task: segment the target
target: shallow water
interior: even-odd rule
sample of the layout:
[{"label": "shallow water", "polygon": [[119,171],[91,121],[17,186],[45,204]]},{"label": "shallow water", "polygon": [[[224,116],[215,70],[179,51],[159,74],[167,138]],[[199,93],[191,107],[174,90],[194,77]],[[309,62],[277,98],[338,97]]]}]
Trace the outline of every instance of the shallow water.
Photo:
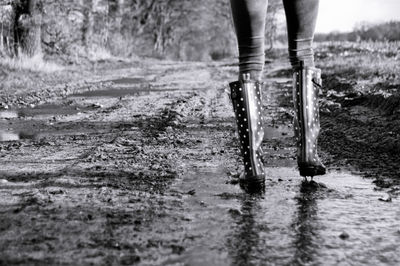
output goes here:
[{"label": "shallow water", "polygon": [[57,116],[63,116],[76,115],[82,112],[97,109],[92,106],[87,106],[67,105],[59,103],[49,103],[36,106],[32,108],[27,107],[15,109],[4,110],[0,111],[0,142],[7,141],[14,141],[26,139],[37,139],[41,130],[40,125],[45,121],[50,120]]},{"label": "shallow water", "polygon": [[114,83],[115,84],[138,84],[146,82],[146,79],[143,77],[121,77],[123,78],[119,78],[110,80],[109,81]]},{"label": "shallow water", "polygon": [[134,87],[132,88],[119,88],[121,89],[112,88],[104,90],[96,90],[73,94],[68,96],[68,98],[83,97],[121,97],[129,95],[136,96],[146,95],[150,94],[151,91],[155,91],[148,88],[138,87]]},{"label": "shallow water", "polygon": [[13,141],[20,140],[20,138],[19,134],[16,133],[11,131],[6,131],[0,130],[0,141]]},{"label": "shallow water", "polygon": [[269,126],[265,126],[264,129],[264,139],[268,139],[271,140],[276,139],[280,139],[284,136],[292,137],[293,135],[293,129],[286,125],[281,125],[277,126],[273,126],[275,127]]},{"label": "shallow water", "polygon": [[[71,104],[66,104],[62,102],[57,103],[47,103],[31,107],[13,108],[5,110],[0,110],[0,142],[9,141],[16,141],[26,139],[36,139],[39,134],[40,129],[33,129],[31,123],[27,124],[25,119],[36,120],[42,120],[51,119],[57,116],[65,116],[78,115],[81,113],[88,111],[95,111],[102,106],[96,104],[80,105],[75,103]],[[74,101],[74,98],[86,98],[99,97],[105,99],[119,97],[130,95],[147,95],[156,90],[149,89],[147,83],[147,86],[127,88],[119,88],[111,87],[106,90],[102,90],[88,91],[67,96],[67,99]],[[120,78],[122,79],[109,80],[116,84],[120,85],[139,84],[145,79],[142,78]]]},{"label": "shallow water", "polygon": [[115,84],[121,85],[138,84],[141,86],[131,87],[111,87],[105,90],[96,90],[77,93],[67,96],[65,100],[72,101],[72,104],[66,104],[65,102],[51,103],[46,103],[32,107],[14,108],[4,110],[0,110],[0,134],[0,142],[5,141],[13,141],[25,139],[35,139],[39,131],[36,129],[34,133],[30,132],[33,130],[30,126],[24,126],[26,123],[25,119],[36,120],[50,120],[57,116],[67,116],[78,115],[84,112],[91,111],[95,111],[103,107],[97,103],[83,104],[77,104],[76,101],[84,101],[88,100],[90,103],[92,98],[99,98],[99,102],[105,101],[106,102],[110,99],[127,96],[141,96],[150,95],[151,93],[170,92],[175,92],[179,89],[158,88],[154,88],[147,84],[140,84],[141,78],[120,78],[122,79],[110,80]]},{"label": "shallow water", "polygon": [[236,186],[226,184],[221,177],[225,173],[220,169],[204,169],[193,175],[184,177],[180,189],[187,190],[195,188],[196,194],[185,199],[187,216],[192,218],[186,226],[191,233],[199,237],[198,246],[185,252],[179,257],[167,263],[179,262],[188,265],[383,265],[396,265],[400,262],[399,255],[400,227],[398,221],[400,213],[399,201],[386,202],[378,199],[385,197],[385,193],[374,189],[370,181],[346,172],[333,172],[315,179],[319,185],[315,186],[302,182],[294,168],[267,168],[267,187],[264,195],[256,196],[246,195]]},{"label": "shallow water", "polygon": [[85,107],[72,105],[54,104],[43,104],[30,108],[26,108],[12,109],[4,111],[0,111],[0,118],[6,119],[19,118],[31,117],[42,118],[47,116],[70,115],[76,114],[85,111],[94,109],[90,107]]}]

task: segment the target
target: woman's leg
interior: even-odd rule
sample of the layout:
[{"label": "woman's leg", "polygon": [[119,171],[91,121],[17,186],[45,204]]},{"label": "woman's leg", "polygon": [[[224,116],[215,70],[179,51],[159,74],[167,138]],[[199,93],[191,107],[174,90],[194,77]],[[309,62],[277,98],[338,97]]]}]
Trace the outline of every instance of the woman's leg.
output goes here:
[{"label": "woman's leg", "polygon": [[232,104],[234,109],[238,130],[241,152],[243,157],[244,171],[240,178],[240,183],[241,187],[250,192],[260,192],[264,187],[265,179],[265,175],[262,158],[262,151],[261,146],[264,134],[262,122],[261,83],[259,82],[264,64],[264,36],[267,5],[267,0],[231,0],[232,12],[238,41],[239,51],[239,81],[230,83]]},{"label": "woman's leg", "polygon": [[262,71],[264,66],[264,40],[266,16],[268,0],[231,0],[231,5],[233,18],[238,42],[239,52],[239,78],[240,80],[245,73],[250,73],[250,78],[254,80],[260,80]]},{"label": "woman's leg", "polygon": [[283,0],[287,20],[289,51],[289,59],[294,70],[293,79],[293,98],[295,113],[294,122],[294,126],[297,148],[297,162],[299,167],[300,175],[305,176],[313,176],[325,174],[326,170],[319,157],[317,151],[317,145],[320,128],[318,98],[319,90],[321,86],[321,70],[314,68],[314,59],[312,46],[314,33],[318,11],[319,0]]},{"label": "woman's leg", "polygon": [[319,0],[283,0],[286,16],[288,33],[289,55],[290,61],[293,67],[298,67],[301,61],[303,61],[305,66],[314,67],[314,58],[312,46],[315,28],[318,14]]}]

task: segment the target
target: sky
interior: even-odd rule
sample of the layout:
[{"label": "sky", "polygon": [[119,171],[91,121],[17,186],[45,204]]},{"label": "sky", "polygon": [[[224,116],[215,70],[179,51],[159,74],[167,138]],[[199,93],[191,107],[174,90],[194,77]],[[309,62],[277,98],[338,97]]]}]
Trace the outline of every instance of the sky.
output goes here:
[{"label": "sky", "polygon": [[357,23],[368,22],[374,23],[379,22],[384,22],[392,20],[400,21],[400,0],[320,0],[320,8],[316,32],[325,33],[333,31],[351,31]]}]

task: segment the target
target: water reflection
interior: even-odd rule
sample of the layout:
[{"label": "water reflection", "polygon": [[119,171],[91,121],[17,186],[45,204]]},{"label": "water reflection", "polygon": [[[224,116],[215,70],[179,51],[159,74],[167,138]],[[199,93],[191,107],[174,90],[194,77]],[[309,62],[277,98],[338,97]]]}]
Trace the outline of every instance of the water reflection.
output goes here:
[{"label": "water reflection", "polygon": [[302,182],[299,187],[298,183],[292,185],[288,184],[290,188],[297,191],[295,198],[292,200],[284,200],[285,196],[288,192],[284,190],[280,190],[281,186],[268,189],[265,196],[259,196],[249,195],[244,193],[241,199],[241,206],[240,211],[236,210],[231,210],[231,215],[235,223],[228,240],[229,253],[232,260],[232,265],[263,265],[269,263],[283,265],[311,265],[318,262],[321,237],[319,234],[321,227],[318,209],[318,202],[326,191],[324,187],[315,182]]},{"label": "water reflection", "polygon": [[0,130],[0,140],[1,142],[6,141],[15,141],[20,139],[20,138],[19,134],[17,134],[13,132],[9,132]]},{"label": "water reflection", "polygon": [[35,140],[39,139],[40,136],[41,135],[36,132],[21,131],[17,132],[11,131],[6,131],[0,130],[0,142],[12,141],[25,140]]},{"label": "water reflection", "polygon": [[0,111],[0,117],[1,119],[5,119],[18,118],[19,116],[17,112],[12,110],[6,110],[4,111]]},{"label": "water reflection", "polygon": [[138,87],[140,88],[133,87],[135,88],[130,88],[118,89],[112,88],[104,90],[96,90],[81,92],[69,95],[68,98],[83,97],[121,97],[129,95],[134,96],[138,96],[149,95],[151,91],[156,91],[149,88],[144,88]]},{"label": "water reflection", "polygon": [[319,237],[318,232],[318,210],[317,199],[322,188],[319,184],[313,181],[302,181],[300,188],[300,194],[296,197],[297,209],[297,215],[292,223],[292,227],[295,233],[293,246],[295,247],[295,253],[291,265],[303,265],[312,263],[318,255],[318,246],[316,241]]},{"label": "water reflection", "polygon": [[261,207],[259,203],[261,197],[245,194],[243,197],[240,211],[232,211],[231,214],[236,221],[236,228],[234,230],[234,234],[228,241],[228,245],[231,249],[232,265],[256,265],[259,258],[258,250],[260,239],[261,228],[258,225],[255,217],[257,213],[260,213]]},{"label": "water reflection", "polygon": [[115,84],[138,84],[146,82],[146,79],[142,77],[125,77],[116,79],[111,80],[107,80],[114,83]]},{"label": "water reflection", "polygon": [[273,139],[283,139],[281,138],[285,136],[289,137],[293,137],[293,131],[290,127],[286,126],[274,126],[276,127],[269,126],[265,126],[264,129],[264,139],[272,140]]},{"label": "water reflection", "polygon": [[72,115],[77,114],[81,112],[96,109],[91,106],[66,105],[63,104],[41,104],[43,105],[36,106],[32,108],[28,108],[28,107],[16,109],[12,110],[0,111],[0,119],[24,118],[29,117],[43,117],[61,115]]}]

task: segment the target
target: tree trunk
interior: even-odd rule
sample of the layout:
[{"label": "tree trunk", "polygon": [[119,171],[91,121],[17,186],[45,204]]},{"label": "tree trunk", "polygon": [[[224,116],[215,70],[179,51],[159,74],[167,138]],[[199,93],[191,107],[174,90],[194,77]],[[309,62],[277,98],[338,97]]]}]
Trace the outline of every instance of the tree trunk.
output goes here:
[{"label": "tree trunk", "polygon": [[5,37],[3,35],[3,31],[4,33],[3,28],[4,30],[3,23],[1,26],[0,41],[0,56],[2,56],[4,52],[4,41]]},{"label": "tree trunk", "polygon": [[14,35],[14,49],[16,55],[24,54],[30,57],[37,56],[42,54],[41,45],[41,36],[42,14],[42,4],[40,0],[21,0],[17,1],[13,4],[14,8],[14,23],[13,27]]},{"label": "tree trunk", "polygon": [[123,16],[124,0],[117,0],[116,14],[115,21],[115,29],[117,33],[123,33],[121,32],[122,28],[122,20]]},{"label": "tree trunk", "polygon": [[275,40],[276,40],[278,27],[277,28],[278,18],[278,13],[282,11],[283,9],[283,5],[281,0],[270,0],[269,2],[268,9],[265,36],[267,50],[271,50],[273,49]]},{"label": "tree trunk", "polygon": [[84,46],[88,49],[91,47],[93,39],[93,33],[94,19],[93,14],[94,4],[94,0],[81,0],[81,3],[83,11],[82,10],[83,14],[82,35],[82,42]]},{"label": "tree trunk", "polygon": [[125,0],[109,0],[108,3],[108,15],[109,27],[108,27],[110,31],[111,32],[115,34],[121,34],[122,32],[122,21],[124,13],[124,10]]}]

